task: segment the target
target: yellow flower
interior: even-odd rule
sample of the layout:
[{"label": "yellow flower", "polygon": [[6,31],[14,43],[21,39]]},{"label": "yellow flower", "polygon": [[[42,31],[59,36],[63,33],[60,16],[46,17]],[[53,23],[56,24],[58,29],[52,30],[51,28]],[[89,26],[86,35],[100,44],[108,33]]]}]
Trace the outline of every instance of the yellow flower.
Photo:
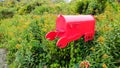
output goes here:
[{"label": "yellow flower", "polygon": [[90,50],[94,51],[95,50],[94,47],[91,47]]},{"label": "yellow flower", "polygon": [[16,27],[19,32],[23,31],[24,29],[21,28],[21,26],[18,26]]},{"label": "yellow flower", "polygon": [[106,19],[106,18],[105,14],[99,14],[101,15],[97,16],[97,20],[101,21],[102,20]]},{"label": "yellow flower", "polygon": [[23,40],[20,38],[17,39],[19,42]]},{"label": "yellow flower", "polygon": [[94,16],[95,19],[98,20],[98,16]]},{"label": "yellow flower", "polygon": [[14,37],[14,33],[12,32],[8,32],[9,36]]},{"label": "yellow flower", "polygon": [[19,22],[22,23],[26,20],[23,19],[20,19]]},{"label": "yellow flower", "polygon": [[23,25],[23,28],[26,29],[27,27],[27,25]]},{"label": "yellow flower", "polygon": [[25,24],[25,25],[29,25],[30,23],[29,19]]},{"label": "yellow flower", "polygon": [[105,59],[109,57],[107,54],[105,54],[101,57]]},{"label": "yellow flower", "polygon": [[93,8],[88,9],[91,11],[93,11]]},{"label": "yellow flower", "polygon": [[20,28],[20,26],[15,27],[19,30]]},{"label": "yellow flower", "polygon": [[40,24],[39,22],[38,26],[42,26],[41,22]]},{"label": "yellow flower", "polygon": [[104,68],[107,68],[107,65],[105,63],[101,66]]},{"label": "yellow flower", "polygon": [[33,18],[40,19],[40,16],[38,15],[34,15]]},{"label": "yellow flower", "polygon": [[113,28],[105,26],[104,29],[104,31],[108,31],[113,30]]},{"label": "yellow flower", "polygon": [[113,21],[113,19],[114,18],[110,17],[110,21]]},{"label": "yellow flower", "polygon": [[18,44],[16,46],[17,49],[21,48],[21,46],[22,45]]},{"label": "yellow flower", "polygon": [[41,30],[45,32],[48,30],[44,28]]},{"label": "yellow flower", "polygon": [[98,9],[96,9],[95,11],[97,14],[98,10]]},{"label": "yellow flower", "polygon": [[105,39],[104,37],[100,36],[97,40],[98,42],[103,43]]}]

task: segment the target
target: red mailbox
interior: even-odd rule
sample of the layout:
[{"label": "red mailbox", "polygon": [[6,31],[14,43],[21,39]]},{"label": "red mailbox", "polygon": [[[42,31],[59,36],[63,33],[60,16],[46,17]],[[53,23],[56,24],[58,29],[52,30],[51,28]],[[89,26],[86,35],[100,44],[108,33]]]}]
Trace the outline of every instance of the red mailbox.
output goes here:
[{"label": "red mailbox", "polygon": [[61,38],[58,40],[56,45],[61,48],[62,48],[66,47],[69,42],[76,40],[82,37],[83,35],[84,37],[84,41],[86,42],[93,39],[94,38],[95,30],[95,20],[93,16],[91,15],[60,15],[57,17],[56,24],[56,31],[52,31],[47,33],[46,36],[47,39],[52,40],[53,40],[57,37]]}]

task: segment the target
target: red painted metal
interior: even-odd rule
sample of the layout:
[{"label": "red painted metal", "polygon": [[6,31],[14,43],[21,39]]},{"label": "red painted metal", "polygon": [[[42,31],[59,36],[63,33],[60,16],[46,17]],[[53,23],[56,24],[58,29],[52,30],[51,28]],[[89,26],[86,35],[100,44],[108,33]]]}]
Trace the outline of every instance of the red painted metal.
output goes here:
[{"label": "red painted metal", "polygon": [[90,40],[93,40],[95,32],[95,20],[93,16],[91,15],[59,15],[56,21],[56,31],[52,31],[47,33],[46,36],[47,39],[52,40],[53,40],[57,37],[61,38],[58,40],[56,45],[60,48],[65,48],[69,42],[76,40],[82,37],[83,35],[84,37],[84,41],[86,42]]}]

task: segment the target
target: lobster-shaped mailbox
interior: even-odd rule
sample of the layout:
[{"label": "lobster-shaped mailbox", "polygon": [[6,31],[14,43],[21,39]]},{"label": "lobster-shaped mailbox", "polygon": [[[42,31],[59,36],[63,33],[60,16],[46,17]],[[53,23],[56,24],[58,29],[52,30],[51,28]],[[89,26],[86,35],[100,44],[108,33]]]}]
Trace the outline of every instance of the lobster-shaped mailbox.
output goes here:
[{"label": "lobster-shaped mailbox", "polygon": [[58,40],[56,45],[60,48],[62,48],[66,47],[69,42],[76,40],[82,37],[82,36],[84,37],[84,41],[86,42],[93,39],[94,38],[95,30],[95,20],[93,16],[91,15],[60,15],[57,17],[56,24],[56,31],[52,31],[47,33],[46,36],[47,39],[52,40],[53,40],[57,37],[61,38]]}]

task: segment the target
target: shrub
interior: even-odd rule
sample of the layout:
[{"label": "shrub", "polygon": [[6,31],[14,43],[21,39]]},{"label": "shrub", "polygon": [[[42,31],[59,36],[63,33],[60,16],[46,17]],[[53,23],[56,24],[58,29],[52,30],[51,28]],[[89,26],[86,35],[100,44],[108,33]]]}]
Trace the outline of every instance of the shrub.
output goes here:
[{"label": "shrub", "polygon": [[95,0],[97,1],[92,0],[88,1],[89,0],[82,1],[78,1],[80,0],[76,1],[76,7],[77,5],[76,10],[76,12],[82,14],[94,14],[92,15],[103,13],[106,6],[106,4],[107,0],[101,0],[103,1]]},{"label": "shrub", "polygon": [[34,14],[40,14],[40,15],[46,12],[48,12],[48,13],[52,10],[54,10],[52,8],[47,6],[48,5],[41,5],[43,6],[39,6],[35,8],[32,12]]},{"label": "shrub", "polygon": [[13,17],[14,13],[14,9],[12,8],[13,9],[3,8],[0,10],[0,19],[9,18]]},{"label": "shrub", "polygon": [[31,13],[37,6],[41,6],[43,4],[39,2],[32,2],[34,3],[29,3],[23,6],[20,6],[22,7],[18,9],[18,13],[20,14],[24,14]]},{"label": "shrub", "polygon": [[[26,6],[30,5],[29,7],[34,7],[34,9],[26,9],[20,12],[24,14],[15,13],[13,17],[11,18],[5,18],[0,20],[0,47],[3,47],[8,49],[8,51],[7,60],[10,68],[41,68],[45,67],[52,68],[79,68],[80,66],[83,62],[87,62],[89,63],[91,68],[115,68],[119,67],[120,62],[119,61],[120,50],[119,47],[120,47],[119,42],[120,38],[119,36],[120,26],[119,28],[120,22],[119,24],[120,19],[119,18],[120,14],[119,7],[120,9],[119,4],[118,4],[114,2],[112,6],[107,0],[107,3],[104,2],[105,6],[104,11],[101,11],[103,7],[97,6],[97,7],[100,11],[100,15],[97,11],[95,16],[94,16],[96,20],[96,33],[93,41],[85,42],[83,41],[83,37],[76,41],[69,43],[67,47],[63,49],[59,49],[56,45],[58,38],[57,39],[53,41],[49,41],[45,39],[45,35],[48,31],[53,30],[54,32],[55,28],[55,22],[56,18],[59,13],[68,14],[76,14],[79,12],[75,12],[74,8],[76,9],[79,7],[83,8],[82,9],[81,13],[84,14],[88,14],[88,10],[89,10],[91,6],[92,8],[96,7],[92,5],[97,5],[98,0],[96,1],[88,1],[86,0],[84,1],[77,2],[78,3],[82,5],[75,6],[76,2],[73,3],[46,3],[39,6],[31,6],[31,4],[32,3],[24,4]],[[23,8],[18,8],[24,5],[22,3],[21,5],[14,6],[19,10],[14,11],[16,12]],[[116,6],[117,12],[116,9],[115,11],[113,6]],[[93,11],[89,12],[94,14]],[[51,5],[48,8],[47,5]],[[85,5],[89,4],[88,5],[88,6]],[[14,7],[9,8],[10,9]],[[85,7],[82,6],[84,5]],[[9,10],[4,10],[7,11]]]}]

